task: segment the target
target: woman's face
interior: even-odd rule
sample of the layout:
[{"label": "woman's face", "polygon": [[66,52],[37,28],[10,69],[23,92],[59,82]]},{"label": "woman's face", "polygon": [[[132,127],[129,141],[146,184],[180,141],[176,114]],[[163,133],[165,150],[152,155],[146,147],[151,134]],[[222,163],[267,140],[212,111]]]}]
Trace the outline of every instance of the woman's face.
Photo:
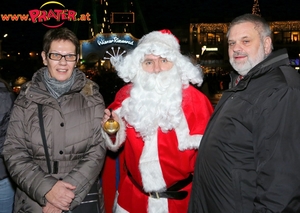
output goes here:
[{"label": "woman's face", "polygon": [[52,78],[54,78],[59,81],[64,81],[70,78],[71,75],[78,60],[78,55],[76,55],[76,48],[74,44],[70,41],[68,40],[55,40],[51,43],[50,48],[48,53],[47,53],[43,51],[41,55],[42,55],[44,65],[48,66],[49,73]]}]

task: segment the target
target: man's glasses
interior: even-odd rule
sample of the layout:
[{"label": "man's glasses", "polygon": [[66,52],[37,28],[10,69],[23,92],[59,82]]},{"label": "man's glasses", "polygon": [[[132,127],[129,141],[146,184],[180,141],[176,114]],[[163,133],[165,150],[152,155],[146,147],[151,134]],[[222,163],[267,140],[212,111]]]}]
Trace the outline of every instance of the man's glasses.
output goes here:
[{"label": "man's glasses", "polygon": [[57,53],[48,53],[48,57],[52,60],[59,61],[64,57],[66,61],[70,61],[73,62],[77,60],[77,55],[75,54],[70,54],[64,55]]}]

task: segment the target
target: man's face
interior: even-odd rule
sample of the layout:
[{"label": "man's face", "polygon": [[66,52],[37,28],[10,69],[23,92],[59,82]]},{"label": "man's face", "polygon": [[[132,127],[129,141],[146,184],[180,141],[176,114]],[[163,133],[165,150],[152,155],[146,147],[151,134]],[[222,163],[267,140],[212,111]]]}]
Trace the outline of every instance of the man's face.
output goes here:
[{"label": "man's face", "polygon": [[228,52],[231,64],[236,71],[241,75],[245,75],[255,66],[259,63],[264,60],[271,50],[270,46],[271,44],[271,38],[267,37],[262,42],[259,32],[255,28],[255,24],[248,22],[237,24],[231,27],[230,33],[228,37]]},{"label": "man's face", "polygon": [[[51,43],[50,48],[48,53],[42,52],[43,63],[48,67],[49,73],[52,78],[54,78],[59,81],[64,81],[70,78],[70,76],[71,76],[78,59],[78,55],[73,61],[72,57],[77,54],[76,53],[76,48],[74,44],[70,41],[66,40],[55,40]],[[59,60],[54,60],[49,58],[49,54],[50,53],[53,54],[54,59],[60,55],[69,55],[64,57],[63,57]],[[71,58],[72,60],[68,59]]]},{"label": "man's face", "polygon": [[166,58],[162,58],[162,57],[151,54],[146,54],[148,55],[145,55],[143,63],[142,61],[142,66],[143,70],[149,73],[158,73],[162,71],[166,71],[170,70],[173,66],[173,62],[168,61]]}]

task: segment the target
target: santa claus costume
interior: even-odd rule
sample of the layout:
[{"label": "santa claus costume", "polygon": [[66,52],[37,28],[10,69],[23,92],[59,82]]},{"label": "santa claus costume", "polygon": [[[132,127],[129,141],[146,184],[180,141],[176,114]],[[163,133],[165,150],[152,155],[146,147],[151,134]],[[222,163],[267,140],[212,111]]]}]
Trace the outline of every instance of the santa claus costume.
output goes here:
[{"label": "santa claus costume", "polygon": [[[137,47],[123,58],[115,57],[111,59],[120,77],[125,81],[130,83],[124,87],[116,94],[115,101],[109,106],[120,118],[120,129],[113,140],[106,134],[106,139],[108,150],[116,151],[123,147],[120,183],[117,189],[115,203],[113,212],[121,213],[125,212],[136,213],[181,213],[187,211],[191,188],[193,171],[198,148],[207,123],[212,113],[213,109],[207,97],[189,83],[201,85],[202,81],[201,69],[191,63],[189,59],[181,54],[178,40],[169,31],[154,31],[141,38]],[[174,64],[171,70],[158,73],[146,73],[141,66],[145,54],[151,54],[165,58]],[[104,170],[103,187],[106,191],[111,183],[111,179],[105,176],[106,172]],[[116,169],[106,164],[103,170]]]}]

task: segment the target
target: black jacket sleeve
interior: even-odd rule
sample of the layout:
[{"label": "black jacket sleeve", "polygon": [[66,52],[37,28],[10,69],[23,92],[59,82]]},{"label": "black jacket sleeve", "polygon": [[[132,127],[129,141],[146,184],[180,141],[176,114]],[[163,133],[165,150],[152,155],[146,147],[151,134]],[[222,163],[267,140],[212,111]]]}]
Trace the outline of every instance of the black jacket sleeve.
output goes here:
[{"label": "black jacket sleeve", "polygon": [[299,167],[300,157],[300,128],[299,124],[300,118],[300,92],[299,88],[287,87],[289,88],[283,88],[277,91],[269,97],[264,108],[264,113],[261,113],[260,120],[258,119],[257,132],[261,132],[257,136],[257,141],[254,141],[254,148],[257,172],[257,193],[254,202],[255,208],[253,212],[257,213],[286,212],[300,212],[300,171]]}]

